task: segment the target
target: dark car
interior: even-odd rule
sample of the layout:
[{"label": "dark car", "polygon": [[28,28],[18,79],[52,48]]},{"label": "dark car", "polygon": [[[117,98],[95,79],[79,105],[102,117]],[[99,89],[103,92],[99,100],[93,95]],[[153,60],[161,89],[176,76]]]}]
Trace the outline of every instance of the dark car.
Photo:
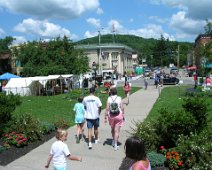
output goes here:
[{"label": "dark car", "polygon": [[179,79],[175,77],[165,77],[167,78],[163,78],[163,84],[166,85],[175,85],[179,83]]}]

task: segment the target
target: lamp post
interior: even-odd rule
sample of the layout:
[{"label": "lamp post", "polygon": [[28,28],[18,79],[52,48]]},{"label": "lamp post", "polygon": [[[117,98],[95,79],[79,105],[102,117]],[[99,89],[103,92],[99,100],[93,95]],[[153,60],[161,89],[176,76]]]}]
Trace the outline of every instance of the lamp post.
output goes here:
[{"label": "lamp post", "polygon": [[96,64],[95,60],[92,64],[92,69],[94,72],[94,85],[96,88],[96,70],[97,67]]},{"label": "lamp post", "polygon": [[[101,61],[102,55],[101,42],[101,30],[98,31],[99,43],[99,55],[98,62],[99,66],[98,71],[101,76],[102,73],[102,66]],[[104,29],[102,28],[101,28],[102,30]]]}]

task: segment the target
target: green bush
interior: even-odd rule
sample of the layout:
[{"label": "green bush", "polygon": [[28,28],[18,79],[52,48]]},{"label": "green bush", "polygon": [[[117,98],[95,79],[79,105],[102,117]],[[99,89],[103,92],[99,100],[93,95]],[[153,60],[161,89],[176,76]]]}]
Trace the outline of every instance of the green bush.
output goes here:
[{"label": "green bush", "polygon": [[54,124],[55,128],[58,129],[56,128],[61,128],[65,129],[69,128],[69,121],[64,119],[61,119],[54,122]]},{"label": "green bush", "polygon": [[175,147],[176,145],[176,140],[177,140],[179,135],[184,134],[184,135],[188,135],[191,133],[190,132],[194,131],[194,127],[197,125],[196,121],[192,115],[183,111],[177,111],[173,113],[167,110],[169,109],[166,108],[162,108],[159,112],[160,114],[157,121],[155,125],[156,133],[158,135],[159,139],[159,145],[157,146],[159,149],[159,146],[164,146],[167,148]]},{"label": "green bush", "polygon": [[32,114],[26,113],[24,114],[23,114],[13,117],[12,121],[9,124],[9,132],[15,131],[17,133],[22,133],[26,135],[29,142],[35,142],[33,141],[41,140],[42,137],[42,133],[40,125],[40,121],[36,118],[31,115]]},{"label": "green bush", "polygon": [[157,153],[153,151],[149,152],[147,154],[148,159],[150,160],[151,168],[158,167],[160,167],[164,165],[165,159],[164,155],[159,153]]},{"label": "green bush", "polygon": [[55,127],[54,124],[44,121],[42,121],[41,123],[40,121],[40,126],[42,134],[48,134],[52,132],[53,131],[55,131]]},{"label": "green bush", "polygon": [[207,105],[204,98],[199,98],[197,97],[191,98],[192,97],[184,99],[184,103],[182,105],[183,109],[187,112],[191,113],[193,117],[194,117],[197,122],[197,126],[196,124],[195,128],[198,132],[199,131],[200,131],[206,126],[207,122],[206,123],[207,119]]},{"label": "green bush", "polygon": [[130,129],[132,130],[131,134],[134,136],[136,136],[143,139],[145,142],[145,143],[147,150],[154,150],[158,149],[156,147],[158,144],[158,136],[155,131],[157,130],[155,129],[154,124],[156,123],[150,120],[142,122],[139,121],[135,122],[134,121],[135,128]]},{"label": "green bush", "polygon": [[212,130],[212,125],[208,126],[206,126],[199,134],[195,133],[191,133],[189,136],[185,136],[181,135],[178,140],[177,143],[179,149],[180,149],[183,156],[183,160],[187,166],[189,168],[193,170],[194,169],[204,169],[209,170],[212,166],[212,162],[211,158],[212,154],[212,142],[211,144],[212,138],[212,133],[211,128]]},{"label": "green bush", "polygon": [[0,129],[2,129],[6,123],[10,121],[12,119],[12,115],[11,113],[15,110],[16,106],[21,104],[21,100],[19,95],[15,95],[11,94],[7,96],[5,95],[7,94],[0,93]]}]

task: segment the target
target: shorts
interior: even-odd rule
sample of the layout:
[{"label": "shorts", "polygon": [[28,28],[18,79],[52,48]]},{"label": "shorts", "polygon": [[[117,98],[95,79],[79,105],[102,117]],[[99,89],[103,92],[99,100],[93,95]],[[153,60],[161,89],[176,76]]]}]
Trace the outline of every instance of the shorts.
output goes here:
[{"label": "shorts", "polygon": [[99,126],[99,118],[95,119],[86,119],[87,123],[87,128],[90,129],[94,127],[94,128],[98,128]]},{"label": "shorts", "polygon": [[54,170],[68,170],[67,165],[64,167],[58,166],[54,166]]}]

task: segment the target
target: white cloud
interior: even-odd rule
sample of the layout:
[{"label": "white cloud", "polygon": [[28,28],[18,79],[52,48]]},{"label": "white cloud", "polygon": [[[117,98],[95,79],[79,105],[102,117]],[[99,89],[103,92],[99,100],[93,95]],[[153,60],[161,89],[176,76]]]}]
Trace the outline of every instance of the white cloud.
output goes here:
[{"label": "white cloud", "polygon": [[13,44],[21,44],[28,41],[27,40],[25,37],[21,36],[12,36],[16,39],[13,41]]},{"label": "white cloud", "polygon": [[[161,25],[150,24],[143,28],[133,30],[129,30],[119,23],[119,21],[113,19],[108,22],[108,27],[105,28],[101,30],[101,34],[111,34],[113,31],[113,26],[114,28],[116,33],[119,34],[129,34],[139,36],[145,38],[153,38],[157,39],[161,38],[161,34],[162,35],[166,38],[167,38],[172,41],[176,40],[174,36],[169,34],[164,31]],[[86,39],[87,38],[90,38],[98,35],[98,32],[91,32],[87,30],[84,35]]]},{"label": "white cloud", "polygon": [[6,33],[5,32],[4,30],[0,28],[0,36],[1,36]]},{"label": "white cloud", "polygon": [[100,21],[101,20],[93,18],[89,18],[85,21],[88,23],[98,28],[102,27],[101,26]]},{"label": "white cloud", "polygon": [[119,23],[119,21],[112,19],[114,20],[110,20],[108,23],[108,30],[114,31],[112,30],[119,32],[120,32],[124,31],[124,27]]},{"label": "white cloud", "polygon": [[201,20],[195,20],[187,18],[185,17],[186,13],[183,11],[182,11],[178,12],[179,13],[173,15],[171,19],[170,26],[179,32],[188,34],[192,35],[196,35],[202,32],[203,32],[204,27],[205,25],[205,21]]},{"label": "white cloud", "polygon": [[212,9],[211,11],[212,5],[212,1],[210,0],[200,0],[202,1],[196,0],[161,0],[150,0],[153,4],[157,4],[158,5],[162,3],[163,4],[173,8],[178,8],[185,11],[186,13],[186,17],[196,19],[201,19],[203,20],[208,19],[212,19]]},{"label": "white cloud", "polygon": [[98,35],[98,32],[91,32],[87,30],[84,35],[85,38],[90,38]]},{"label": "white cloud", "polygon": [[4,7],[12,12],[18,13],[22,13],[42,18],[51,18],[66,19],[70,19],[78,17],[86,11],[95,10],[99,7],[99,0],[48,0],[0,0],[0,7]]},{"label": "white cloud", "polygon": [[46,20],[43,21],[30,19],[26,19],[21,23],[20,23],[14,27],[14,30],[20,32],[28,34],[45,38],[54,38],[59,36],[61,37],[65,35],[66,36],[70,38],[76,38],[76,35],[72,35],[68,29],[63,28],[58,25],[56,25],[52,23],[50,23]]},{"label": "white cloud", "polygon": [[104,13],[104,12],[102,8],[98,8],[96,13],[99,15],[105,14]]},{"label": "white cloud", "polygon": [[173,35],[170,35],[163,30],[162,26],[153,24],[150,24],[146,26],[146,27],[135,30],[129,30],[128,33],[134,35],[139,36],[145,38],[152,38],[159,39],[163,34],[164,38],[170,38],[168,39],[172,41],[176,39],[175,38]]}]

